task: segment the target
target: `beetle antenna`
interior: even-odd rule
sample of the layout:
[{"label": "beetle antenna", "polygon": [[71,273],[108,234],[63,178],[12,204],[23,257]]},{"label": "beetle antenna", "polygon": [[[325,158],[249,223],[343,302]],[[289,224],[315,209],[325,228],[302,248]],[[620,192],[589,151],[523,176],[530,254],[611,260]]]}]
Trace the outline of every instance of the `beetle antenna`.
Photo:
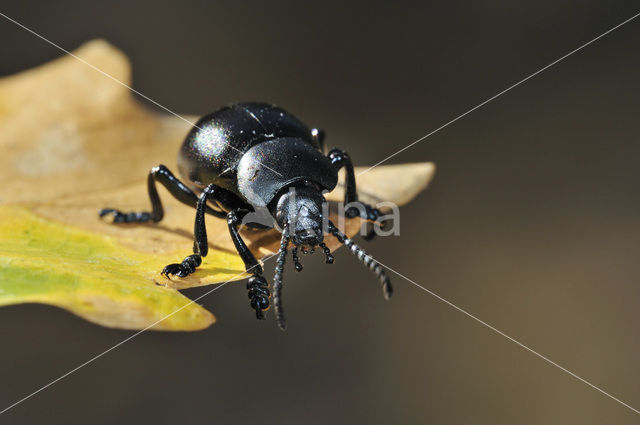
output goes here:
[{"label": "beetle antenna", "polygon": [[321,243],[320,244],[321,249],[322,248],[326,258],[325,262],[328,264],[333,264],[334,260],[334,257],[331,252],[329,248],[323,242]]},{"label": "beetle antenna", "polygon": [[275,269],[273,292],[274,307],[278,325],[283,332],[286,328],[286,321],[283,310],[281,298],[282,292],[283,274],[287,251],[287,246],[289,242],[289,237],[288,226],[284,226],[281,243],[278,253],[277,263]]},{"label": "beetle antenna", "polygon": [[294,246],[291,250],[293,260],[295,268],[296,271],[299,272],[303,270],[303,267],[299,260],[298,254],[298,250],[297,246]]},{"label": "beetle antenna", "polygon": [[340,243],[344,244],[350,251],[354,255],[372,271],[376,274],[382,285],[382,289],[385,297],[387,300],[391,298],[393,290],[389,277],[379,264],[377,261],[376,261],[359,246],[356,244],[336,227],[330,220],[328,226],[329,233],[336,237]]}]

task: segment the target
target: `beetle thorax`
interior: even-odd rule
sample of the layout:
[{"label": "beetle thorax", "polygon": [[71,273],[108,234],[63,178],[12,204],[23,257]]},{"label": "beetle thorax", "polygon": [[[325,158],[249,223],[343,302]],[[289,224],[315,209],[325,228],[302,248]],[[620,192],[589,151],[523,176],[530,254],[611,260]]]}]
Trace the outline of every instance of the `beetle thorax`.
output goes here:
[{"label": "beetle thorax", "polygon": [[324,206],[326,202],[319,189],[314,185],[297,185],[290,187],[280,195],[275,206],[275,210],[272,212],[278,224],[281,228],[288,227],[292,242],[297,246],[312,248],[323,243],[323,231],[325,218],[323,214]]}]

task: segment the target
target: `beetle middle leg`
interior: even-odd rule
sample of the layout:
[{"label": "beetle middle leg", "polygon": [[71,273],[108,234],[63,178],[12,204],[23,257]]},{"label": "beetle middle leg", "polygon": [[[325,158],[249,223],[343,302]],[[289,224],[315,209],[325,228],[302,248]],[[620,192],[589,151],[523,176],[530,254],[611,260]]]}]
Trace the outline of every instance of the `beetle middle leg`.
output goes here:
[{"label": "beetle middle leg", "polygon": [[[334,167],[337,171],[344,167],[346,172],[345,197],[344,201],[345,205],[352,205],[345,211],[345,215],[349,218],[353,218],[359,216],[364,219],[382,225],[380,218],[384,215],[380,210],[368,204],[358,201],[358,197],[356,187],[356,182],[353,164],[348,153],[337,148],[333,148],[328,155]],[[368,232],[364,237],[365,240],[372,240],[375,234],[371,226]],[[362,210],[356,206],[352,204],[358,204],[362,206]]]},{"label": "beetle middle leg", "polygon": [[[156,182],[162,184],[176,199],[185,204],[192,207],[196,207],[198,200],[198,196],[189,188],[177,178],[173,174],[167,167],[161,164],[151,169],[148,176],[147,183],[148,192],[152,208],[151,212],[132,212],[124,213],[116,209],[106,208],[99,212],[100,218],[111,214],[114,223],[134,223],[157,222],[161,221],[164,216],[164,210],[156,188]],[[224,219],[226,213],[217,211],[205,204],[205,212]]]}]

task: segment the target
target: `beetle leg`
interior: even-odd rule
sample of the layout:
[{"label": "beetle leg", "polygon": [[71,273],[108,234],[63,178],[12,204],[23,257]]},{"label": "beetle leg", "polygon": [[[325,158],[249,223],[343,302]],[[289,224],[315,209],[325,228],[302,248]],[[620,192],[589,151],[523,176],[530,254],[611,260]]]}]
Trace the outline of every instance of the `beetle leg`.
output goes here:
[{"label": "beetle leg", "polygon": [[205,216],[206,204],[209,199],[214,199],[216,192],[216,186],[212,184],[205,188],[197,201],[194,228],[194,243],[193,250],[194,254],[188,256],[180,263],[169,264],[163,269],[162,274],[168,277],[168,275],[176,275],[180,277],[185,277],[194,272],[196,268],[202,263],[202,258],[208,254],[208,244],[205,221]]},{"label": "beetle leg", "polygon": [[354,169],[350,156],[345,152],[337,148],[334,148],[329,152],[328,156],[336,172],[337,172],[344,167],[346,172],[346,178],[345,197],[344,201],[345,205],[358,201]]},{"label": "beetle leg", "polygon": [[239,254],[245,265],[246,272],[252,275],[248,280],[247,284],[248,296],[250,301],[250,305],[256,312],[256,317],[261,320],[266,318],[263,312],[269,308],[269,299],[270,293],[268,289],[268,283],[262,275],[264,271],[241,237],[238,230],[243,218],[250,211],[237,209],[230,211],[227,215],[228,226],[232,240]]},{"label": "beetle leg", "polygon": [[[344,167],[346,172],[345,198],[344,201],[345,206],[349,206],[344,214],[349,218],[353,218],[359,216],[363,219],[383,225],[379,219],[383,215],[381,211],[366,203],[359,202],[356,187],[356,183],[354,169],[350,156],[345,152],[337,148],[333,148],[328,155],[336,171]],[[375,235],[373,227],[369,226],[367,234],[364,237],[365,240],[371,240]]]},{"label": "beetle leg", "polygon": [[295,269],[297,272],[301,272],[303,269],[303,267],[299,260],[298,254],[298,250],[297,246],[294,245],[291,250],[292,254],[293,261]]},{"label": "beetle leg", "polygon": [[[150,170],[147,181],[148,192],[152,208],[152,212],[134,212],[124,213],[116,209],[106,208],[100,211],[100,217],[111,215],[114,223],[142,223],[151,221],[156,222],[161,221],[164,215],[164,210],[156,188],[156,182],[162,184],[176,199],[185,204],[192,207],[196,207],[198,200],[198,196],[188,187],[175,177],[171,171],[164,165],[158,165]],[[205,205],[205,212],[221,218],[225,217],[226,213],[212,209],[209,205]]]},{"label": "beetle leg", "polygon": [[[379,226],[383,227],[386,222],[382,222],[379,218],[383,216],[383,214],[379,209],[375,208],[370,205],[363,203],[360,204],[364,207],[364,212],[360,211],[360,215],[363,219],[373,222],[378,223]],[[367,233],[362,238],[368,241],[372,240],[375,236],[375,230],[372,224],[368,222],[368,229]]]}]

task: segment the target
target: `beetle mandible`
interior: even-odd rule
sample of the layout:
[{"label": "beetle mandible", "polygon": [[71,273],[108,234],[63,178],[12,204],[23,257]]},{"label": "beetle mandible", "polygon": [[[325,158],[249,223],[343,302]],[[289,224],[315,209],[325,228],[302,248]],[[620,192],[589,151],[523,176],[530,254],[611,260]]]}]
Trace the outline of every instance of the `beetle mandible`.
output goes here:
[{"label": "beetle mandible", "polygon": [[196,209],[193,254],[188,256],[180,263],[170,264],[163,268],[162,275],[184,277],[194,272],[209,251],[204,217],[205,213],[227,220],[230,235],[250,277],[247,284],[250,305],[255,311],[258,319],[264,319],[271,295],[262,268],[239,234],[240,224],[256,228],[266,228],[258,223],[243,223],[243,219],[258,208],[267,208],[282,234],[273,287],[273,298],[278,324],[283,331],[286,326],[281,300],[283,269],[288,248],[290,244],[296,271],[303,270],[297,255],[299,249],[312,252],[317,245],[324,251],[327,263],[333,263],[333,256],[323,241],[325,232],[334,236],[377,276],[387,299],[391,298],[392,288],[388,276],[377,262],[336,227],[327,217],[323,192],[333,190],[338,183],[338,171],[344,167],[346,171],[345,205],[352,205],[344,213],[349,217],[361,216],[365,220],[379,222],[383,214],[369,205],[358,202],[353,165],[348,154],[337,147],[324,154],[324,131],[309,128],[294,116],[273,105],[262,103],[238,103],[223,108],[201,118],[189,132],[179,152],[178,167],[185,185],[164,164],[152,168],[148,176],[148,191],[152,209],[150,212],[134,212],[126,213],[110,208],[102,209],[100,217],[111,216],[114,223],[131,223],[158,222],[162,220],[164,212],[155,184],[160,183],[179,201]]}]

